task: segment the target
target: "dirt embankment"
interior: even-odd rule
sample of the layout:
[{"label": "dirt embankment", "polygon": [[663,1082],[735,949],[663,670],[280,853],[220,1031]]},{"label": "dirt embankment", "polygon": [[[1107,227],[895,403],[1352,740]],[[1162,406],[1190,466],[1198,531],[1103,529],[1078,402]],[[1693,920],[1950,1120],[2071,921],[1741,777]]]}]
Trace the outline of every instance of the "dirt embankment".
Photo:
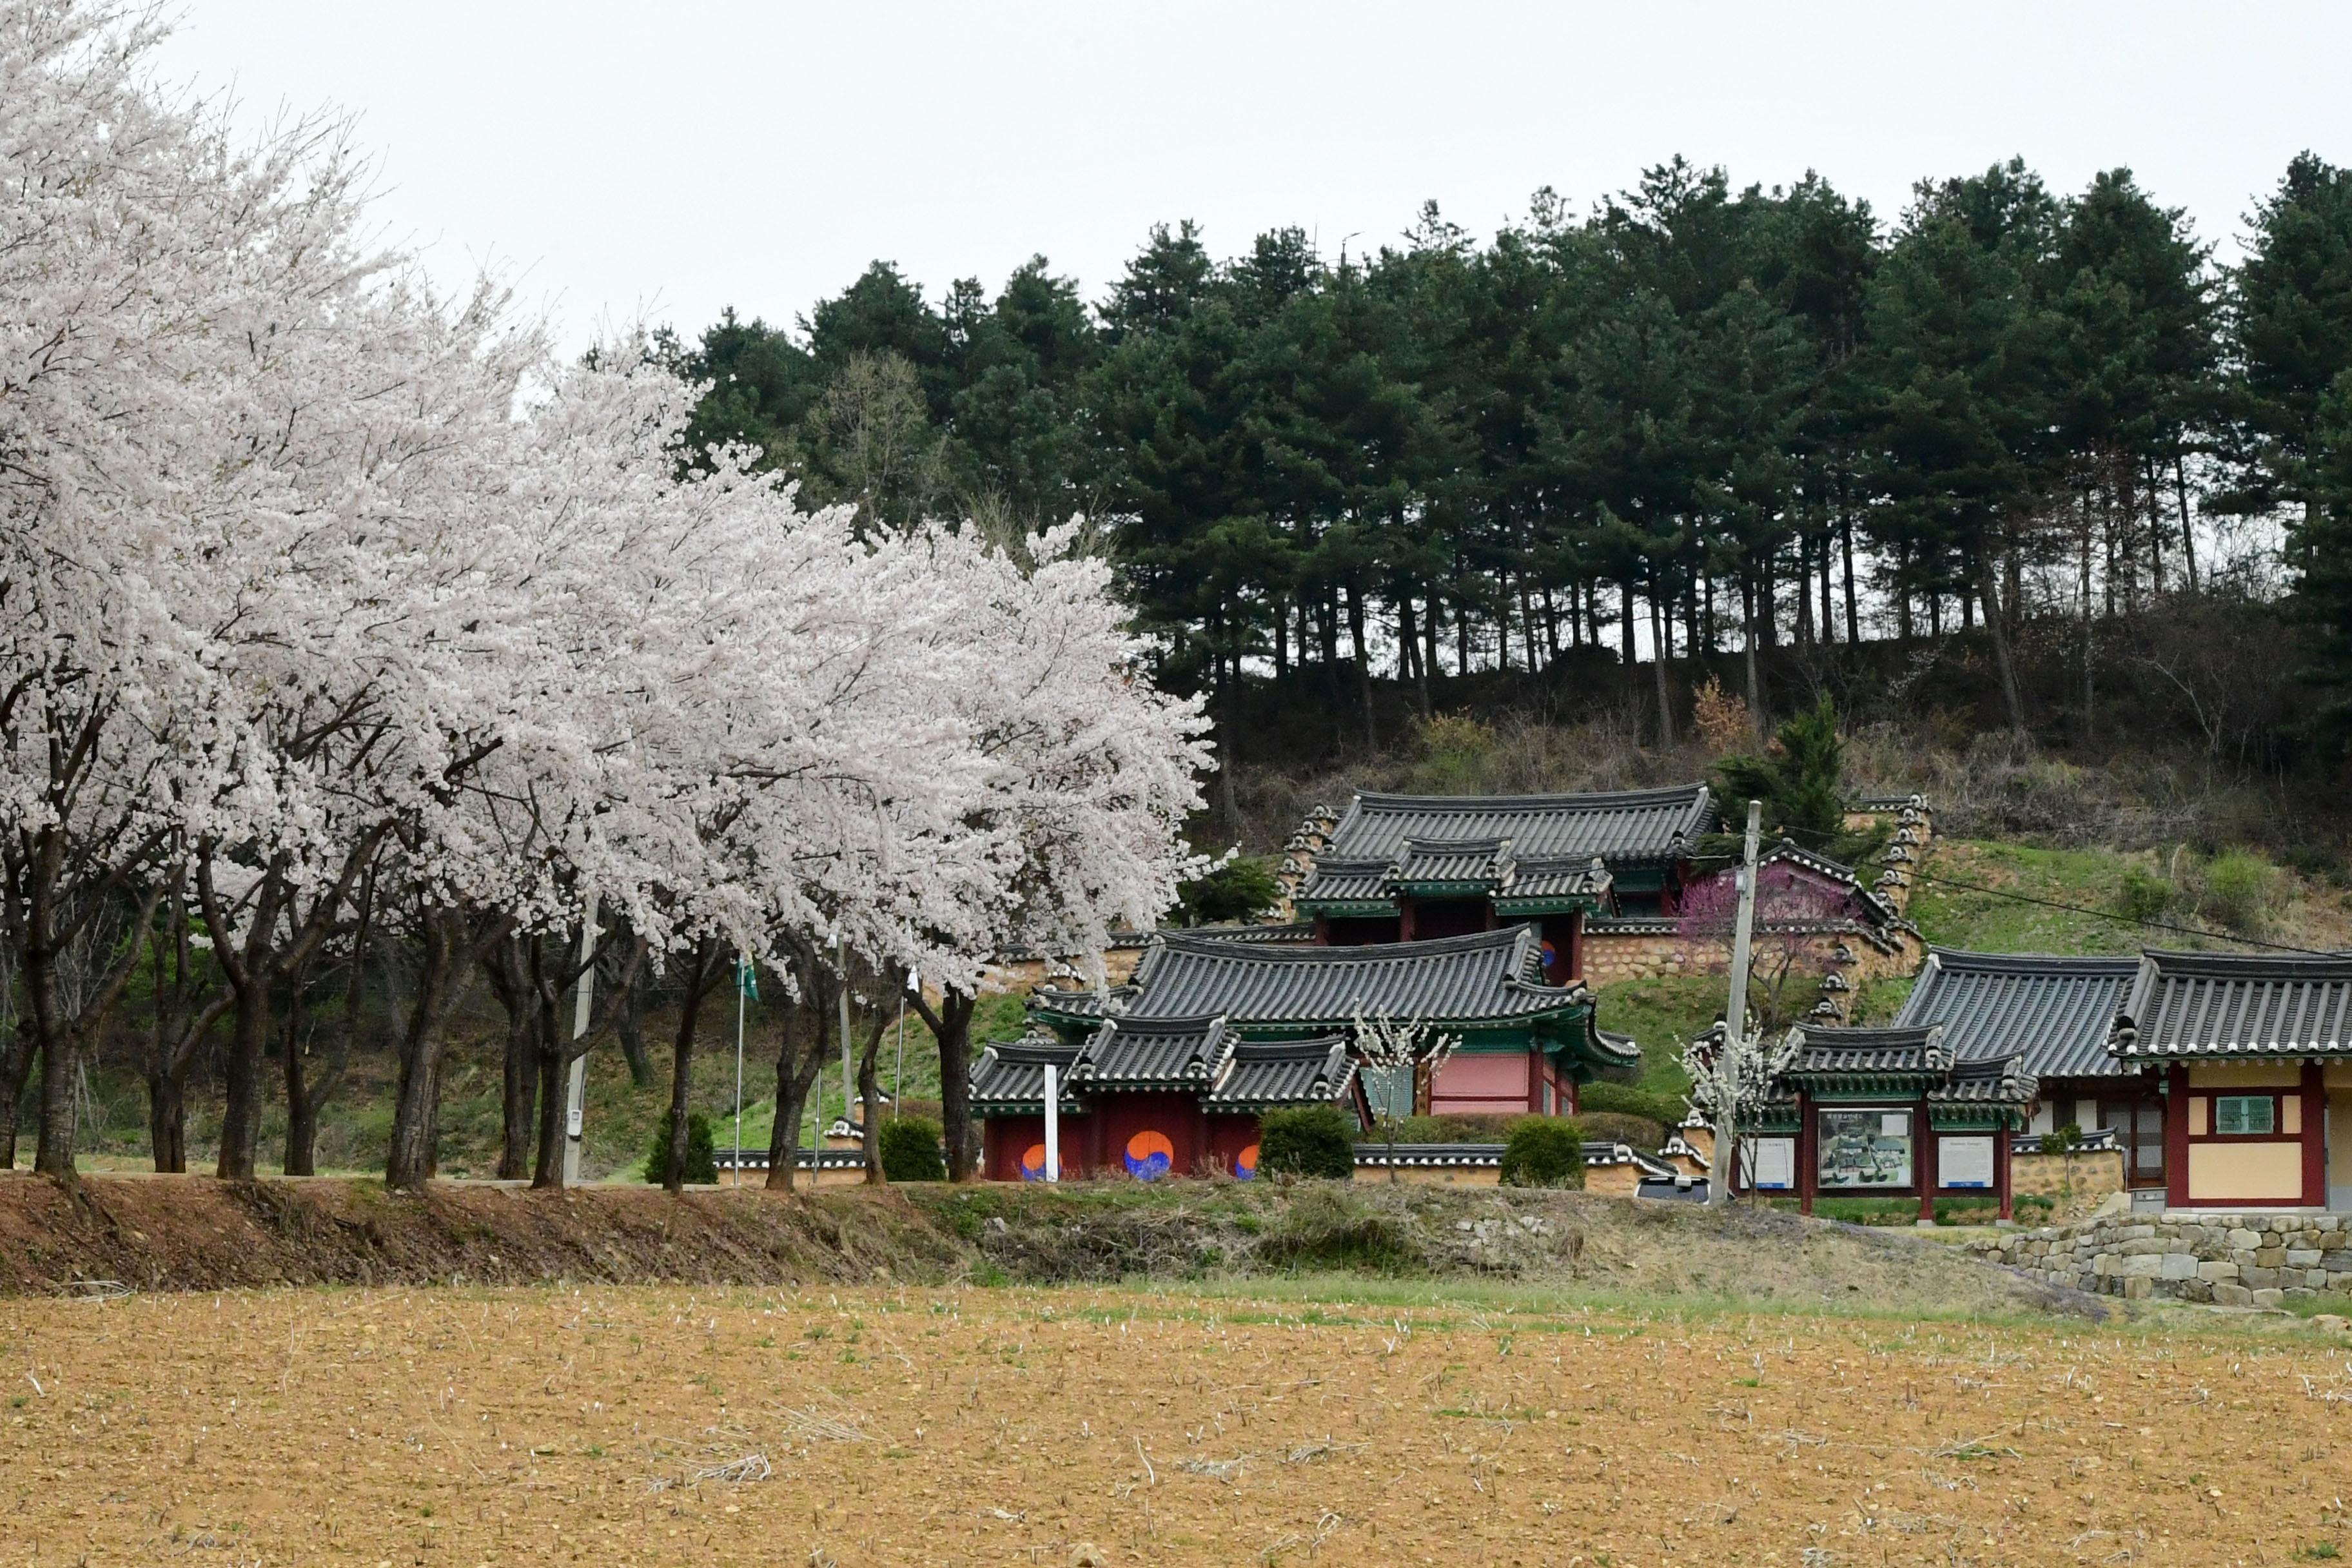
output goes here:
[{"label": "dirt embankment", "polygon": [[1381,1276],[1497,1279],[1588,1293],[1721,1297],[1852,1310],[2104,1311],[2096,1299],[2031,1283],[1931,1241],[1751,1209],[1728,1212],[1571,1194],[1379,1185],[1185,1184],[1063,1187],[924,1186],[793,1195],[699,1190],[678,1199],[645,1188],[593,1187],[558,1194],[446,1183],[419,1196],[392,1194],[373,1182],[332,1179],[225,1184],[204,1177],[86,1177],[73,1187],[18,1173],[0,1178],[0,1295],[48,1295],[102,1279],[143,1290],[194,1290],[257,1286],[691,1282],[715,1284],[998,1281],[1038,1283],[1251,1277],[1338,1270]]}]

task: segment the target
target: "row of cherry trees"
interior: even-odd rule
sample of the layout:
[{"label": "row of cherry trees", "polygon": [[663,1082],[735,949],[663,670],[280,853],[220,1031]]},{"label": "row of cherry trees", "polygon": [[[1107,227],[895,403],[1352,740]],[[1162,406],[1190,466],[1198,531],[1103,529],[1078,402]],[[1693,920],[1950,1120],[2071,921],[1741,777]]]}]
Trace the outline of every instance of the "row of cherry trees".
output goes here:
[{"label": "row of cherry trees", "polygon": [[[1106,572],[1066,529],[1008,549],[944,523],[859,532],[847,510],[805,511],[747,447],[687,454],[683,434],[698,394],[624,337],[568,365],[490,284],[446,299],[367,238],[362,164],[335,121],[290,122],[247,148],[210,105],[171,101],[145,79],[154,27],[82,0],[6,0],[0,15],[0,872],[22,1023],[0,1048],[0,1155],[14,1163],[16,1106],[38,1072],[38,1169],[72,1171],[75,1068],[135,979],[156,993],[149,1077],[160,1166],[184,1159],[182,1089],[202,1041],[226,1029],[222,1177],[254,1173],[273,1046],[314,973],[393,932],[412,952],[387,1179],[412,1187],[434,1173],[444,1034],[476,964],[489,962],[537,1067],[538,1180],[561,1182],[557,1082],[575,1047],[560,998],[587,963],[724,973],[738,952],[782,963],[788,984],[917,973],[950,1010],[1007,940],[1092,952],[1113,923],[1151,921],[1188,868],[1179,832],[1205,760],[1198,712],[1143,681]],[[298,1129],[310,1094],[289,1049],[285,1088]]]}]

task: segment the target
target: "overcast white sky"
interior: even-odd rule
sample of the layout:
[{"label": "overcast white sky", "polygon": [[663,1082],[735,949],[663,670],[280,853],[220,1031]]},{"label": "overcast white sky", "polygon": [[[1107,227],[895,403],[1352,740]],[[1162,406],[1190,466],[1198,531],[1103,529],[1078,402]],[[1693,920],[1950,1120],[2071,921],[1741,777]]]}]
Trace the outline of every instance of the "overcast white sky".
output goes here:
[{"label": "overcast white sky", "polygon": [[353,110],[382,161],[385,227],[454,285],[484,260],[505,265],[578,342],[602,321],[645,315],[691,333],[726,306],[787,321],[879,257],[894,260],[932,293],[964,274],[994,283],[1040,250],[1097,296],[1154,221],[1195,217],[1220,256],[1277,224],[1313,229],[1328,251],[1393,239],[1425,198],[1484,236],[1549,184],[1581,207],[1674,153],[1727,166],[1736,182],[1786,183],[1812,166],[1891,218],[1916,177],[1969,172],[2020,153],[2062,190],[2120,163],[2225,247],[2249,205],[2301,148],[2352,162],[2352,5],[1868,4],[1024,5],[761,4],[754,0],[408,0],[370,6],[314,0],[188,0],[164,69],[203,87],[234,87],[247,117],[332,105]]}]

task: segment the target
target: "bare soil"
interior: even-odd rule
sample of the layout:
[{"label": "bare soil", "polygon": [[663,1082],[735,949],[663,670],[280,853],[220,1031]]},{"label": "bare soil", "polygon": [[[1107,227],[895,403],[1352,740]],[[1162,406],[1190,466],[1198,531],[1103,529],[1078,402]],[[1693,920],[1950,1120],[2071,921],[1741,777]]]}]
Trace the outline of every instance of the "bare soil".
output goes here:
[{"label": "bare soil", "polygon": [[2308,1329],[2258,1337],[2221,1325],[2168,1332],[2076,1323],[1906,1323],[1796,1314],[1639,1314],[1473,1290],[1460,1305],[1305,1305],[1176,1289],[591,1287],[284,1289],[0,1304],[0,1554],[11,1562],[394,1564],[637,1563],[1525,1563],[1529,1564],[2277,1563],[2347,1550],[2352,1369]]}]

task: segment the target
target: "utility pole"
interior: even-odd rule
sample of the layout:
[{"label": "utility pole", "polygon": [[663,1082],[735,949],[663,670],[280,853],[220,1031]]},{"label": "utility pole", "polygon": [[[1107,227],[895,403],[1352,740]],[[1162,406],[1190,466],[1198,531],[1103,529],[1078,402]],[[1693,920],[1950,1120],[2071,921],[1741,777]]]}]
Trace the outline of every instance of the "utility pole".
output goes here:
[{"label": "utility pole", "polygon": [[1760,826],[1760,801],[1748,802],[1730,968],[1728,1002],[1725,1018],[1724,1057],[1716,1117],[1716,1147],[1708,1198],[1710,1206],[1728,1203],[1736,1179],[1738,1152],[1737,1107],[1746,1040],[1747,1002]]},{"label": "utility pole", "polygon": [[566,1142],[563,1161],[563,1184],[568,1188],[579,1184],[584,1131],[585,1058],[578,1045],[588,1033],[592,1012],[594,958],[597,937],[597,900],[593,896],[586,900],[580,952],[581,972],[576,990],[572,1038],[575,1049],[567,1076]]},{"label": "utility pole", "polygon": [[1049,1062],[1044,1067],[1045,1180],[1049,1183],[1058,1183],[1060,1171],[1058,1110],[1058,1069]]}]

